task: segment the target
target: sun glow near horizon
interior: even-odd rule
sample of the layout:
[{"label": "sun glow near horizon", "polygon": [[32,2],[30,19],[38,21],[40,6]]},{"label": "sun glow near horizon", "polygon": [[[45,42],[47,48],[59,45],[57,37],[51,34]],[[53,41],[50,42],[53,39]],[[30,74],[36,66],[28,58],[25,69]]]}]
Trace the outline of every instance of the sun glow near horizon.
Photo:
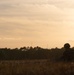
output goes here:
[{"label": "sun glow near horizon", "polygon": [[28,1],[24,0],[4,0],[0,1],[0,47],[10,47],[12,48],[24,46],[38,46],[51,48],[54,47],[62,47],[64,43],[68,42],[69,44],[70,42],[71,46],[74,46],[74,34],[73,36],[74,28],[74,1],[72,0],[26,0]]}]

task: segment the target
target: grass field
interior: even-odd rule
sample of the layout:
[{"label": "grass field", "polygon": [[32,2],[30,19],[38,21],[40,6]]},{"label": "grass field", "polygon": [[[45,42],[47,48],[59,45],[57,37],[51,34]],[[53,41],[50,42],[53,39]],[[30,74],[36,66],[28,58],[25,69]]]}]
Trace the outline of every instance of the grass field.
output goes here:
[{"label": "grass field", "polygon": [[74,62],[51,62],[48,60],[24,60],[18,61],[20,60],[16,61],[0,61],[0,75],[74,75]]}]

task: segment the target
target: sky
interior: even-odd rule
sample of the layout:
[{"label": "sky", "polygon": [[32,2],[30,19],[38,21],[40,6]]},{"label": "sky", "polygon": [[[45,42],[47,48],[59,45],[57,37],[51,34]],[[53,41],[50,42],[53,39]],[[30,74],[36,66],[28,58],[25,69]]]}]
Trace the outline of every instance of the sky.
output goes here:
[{"label": "sky", "polygon": [[0,47],[4,47],[13,48],[27,46],[39,46],[45,48],[53,48],[57,47],[61,48],[66,43],[70,43],[73,48],[74,44],[74,32],[73,34],[74,30],[74,0],[0,0]]}]

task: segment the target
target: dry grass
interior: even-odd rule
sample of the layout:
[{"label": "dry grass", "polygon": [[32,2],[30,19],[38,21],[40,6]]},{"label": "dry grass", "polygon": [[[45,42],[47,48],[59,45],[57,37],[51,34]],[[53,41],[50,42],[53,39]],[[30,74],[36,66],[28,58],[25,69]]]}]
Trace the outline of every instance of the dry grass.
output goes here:
[{"label": "dry grass", "polygon": [[20,61],[0,61],[0,75],[74,75],[74,63],[72,62],[51,62],[47,60],[24,60]]}]

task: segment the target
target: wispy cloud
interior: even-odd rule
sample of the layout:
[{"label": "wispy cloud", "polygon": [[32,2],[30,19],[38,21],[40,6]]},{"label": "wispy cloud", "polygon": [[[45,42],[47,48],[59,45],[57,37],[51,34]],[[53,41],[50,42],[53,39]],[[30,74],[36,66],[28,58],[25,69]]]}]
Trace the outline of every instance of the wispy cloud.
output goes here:
[{"label": "wispy cloud", "polygon": [[[55,45],[57,42],[58,41],[58,43],[61,43],[63,40],[66,41],[74,38],[73,33],[72,35],[74,24],[74,8],[73,10],[74,6],[74,1],[72,0],[0,0],[0,37],[2,42],[1,42],[2,44],[3,42],[2,47],[4,43],[4,47],[5,46],[9,46],[10,44],[8,43],[12,42],[12,45],[9,47],[16,46],[20,46],[20,44],[22,45],[22,41],[24,40],[23,45],[25,44],[29,45],[31,43],[29,42],[34,42],[37,46],[37,44],[42,45],[41,43],[44,43],[44,45],[49,42],[56,42]],[[19,45],[18,44],[18,42],[21,42]],[[59,39],[59,41],[57,40]],[[20,38],[22,39],[19,39]]]}]

